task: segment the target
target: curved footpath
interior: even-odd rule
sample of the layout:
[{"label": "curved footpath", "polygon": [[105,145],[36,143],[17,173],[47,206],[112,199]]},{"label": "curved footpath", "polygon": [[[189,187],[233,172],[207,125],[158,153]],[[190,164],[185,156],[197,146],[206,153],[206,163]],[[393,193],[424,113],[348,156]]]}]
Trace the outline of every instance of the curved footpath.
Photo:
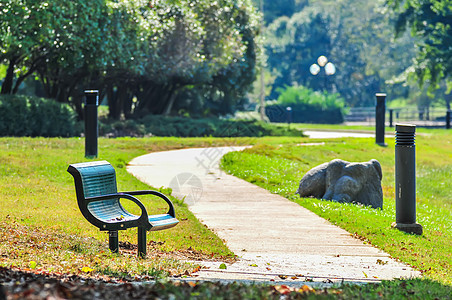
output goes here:
[{"label": "curved footpath", "polygon": [[227,246],[240,258],[238,262],[228,265],[226,269],[219,269],[220,262],[201,262],[207,268],[197,272],[192,280],[251,281],[265,282],[276,284],[300,285],[309,282],[317,283],[350,282],[371,282],[386,279],[418,277],[420,273],[393,259],[387,254],[352,237],[348,232],[333,225],[306,209],[278,195],[273,194],[261,188],[223,172],[219,167],[219,161],[226,152],[242,150],[244,147],[220,147],[218,148],[201,148],[152,153],[133,159],[126,169],[143,182],[156,187],[171,187],[174,195],[183,198],[197,218],[226,242]]}]

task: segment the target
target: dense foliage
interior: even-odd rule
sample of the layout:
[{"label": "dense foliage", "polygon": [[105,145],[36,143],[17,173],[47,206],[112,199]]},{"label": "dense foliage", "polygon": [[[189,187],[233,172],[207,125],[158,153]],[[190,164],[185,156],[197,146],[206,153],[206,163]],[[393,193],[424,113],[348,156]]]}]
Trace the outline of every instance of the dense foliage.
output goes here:
[{"label": "dense foliage", "polygon": [[62,104],[48,99],[34,97],[17,95],[0,95],[0,136],[26,136],[67,137],[74,136],[76,127],[75,114],[71,108],[66,104]]},{"label": "dense foliage", "polygon": [[100,129],[100,134],[114,137],[135,135],[142,136],[146,135],[159,136],[192,137],[250,137],[273,136],[304,136],[300,130],[277,126],[254,120],[226,120],[210,118],[211,119],[198,119],[179,117],[169,117],[154,115],[149,115],[143,118],[135,120],[107,122],[102,123]]},{"label": "dense foliage", "polygon": [[[452,29],[451,25],[452,11],[452,1],[448,0],[428,0],[424,1],[412,0],[405,1],[395,0],[387,0],[388,6],[396,12],[398,16],[396,25],[396,29],[399,34],[403,33],[408,26],[411,30],[411,34],[419,38],[417,45],[418,49],[412,72],[421,83],[429,83],[432,88],[438,88],[442,80],[446,78],[449,92],[452,87],[452,83],[450,79],[452,72],[452,54],[451,50],[452,42]],[[447,106],[450,110],[450,99],[448,97]]]},{"label": "dense foliage", "polygon": [[[155,115],[149,115],[139,119],[122,121],[110,119],[100,116],[99,121],[99,135],[108,137],[131,136],[139,137],[146,136],[206,137],[249,137],[272,136],[304,136],[301,131],[273,125],[253,120],[232,120],[211,118],[201,119]],[[77,122],[74,110],[67,104],[57,102],[51,99],[40,98],[32,96],[16,95],[0,95],[0,136],[65,137],[80,136],[83,132],[83,122]]]},{"label": "dense foliage", "polygon": [[[5,0],[0,2],[0,74],[2,94],[26,93],[55,99],[59,102],[70,104],[82,119],[83,90],[98,89],[102,100],[109,106],[109,116],[114,119],[140,118],[150,114],[201,116],[227,115],[257,100],[263,90],[267,100],[277,99],[281,86],[301,85],[320,91],[339,93],[349,107],[374,106],[375,92],[387,92],[389,101],[400,97],[422,109],[435,105],[450,107],[452,85],[446,81],[452,69],[450,62],[451,29],[448,20],[452,11],[450,0],[404,1],[304,0],[264,1],[250,0],[180,0],[144,1],[119,0],[69,1]],[[322,67],[318,75],[312,75],[308,69],[323,54],[336,66],[336,74],[327,77]],[[260,90],[261,83],[256,81],[256,65],[263,68],[265,88]],[[413,77],[430,84],[430,90],[418,86]],[[412,37],[403,29],[407,27],[411,28]],[[395,24],[400,35],[395,38]],[[263,9],[262,19],[256,11]]]},{"label": "dense foliage", "polygon": [[[266,29],[265,49],[268,56],[268,67],[274,78],[268,99],[275,99],[279,96],[278,88],[295,83],[320,91],[338,92],[346,101],[348,106],[373,106],[376,92],[384,91],[390,94],[391,99],[408,96],[409,90],[406,86],[406,81],[389,81],[408,68],[414,55],[413,40],[407,35],[395,41],[392,23],[394,18],[392,14],[383,11],[378,2],[372,1],[364,1],[342,0],[338,1],[319,0],[303,5],[301,10],[294,10],[291,14],[287,14],[274,20]],[[336,67],[336,73],[330,76],[326,75],[323,66],[317,75],[312,75],[309,68],[322,55],[326,56]],[[297,1],[301,5],[304,1]]]},{"label": "dense foliage", "polygon": [[[6,0],[0,3],[0,61],[4,66],[4,78],[1,89],[1,94],[15,94],[26,80],[32,81],[35,74],[43,87],[42,94],[61,102],[69,102],[81,116],[84,89],[99,89],[102,97],[107,95],[111,118],[136,115],[141,116],[149,113],[168,114],[180,106],[193,113],[204,114],[226,114],[243,101],[244,96],[255,77],[257,16],[248,0],[224,0],[213,2],[205,0],[161,1],[98,0],[85,2],[81,0],[67,1]],[[189,105],[196,101],[196,111]]]},{"label": "dense foliage", "polygon": [[284,88],[277,89],[280,94],[276,103],[266,106],[266,114],[272,122],[284,122],[307,123],[320,123],[327,124],[342,123],[344,119],[344,99],[340,98],[338,94],[333,94],[325,92],[317,92],[302,86],[292,86]]}]

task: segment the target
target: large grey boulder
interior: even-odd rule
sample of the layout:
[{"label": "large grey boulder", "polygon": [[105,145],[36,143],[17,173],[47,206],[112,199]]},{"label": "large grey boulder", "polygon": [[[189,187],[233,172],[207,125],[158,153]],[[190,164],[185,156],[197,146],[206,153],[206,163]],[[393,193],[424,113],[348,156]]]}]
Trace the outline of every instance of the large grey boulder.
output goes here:
[{"label": "large grey boulder", "polygon": [[305,174],[301,180],[297,192],[301,197],[312,197],[340,202],[358,203],[376,208],[382,208],[383,204],[383,195],[381,186],[382,172],[380,163],[377,160],[373,159],[368,162],[358,163],[353,163],[338,159],[335,159],[330,162],[322,164],[312,169]]}]

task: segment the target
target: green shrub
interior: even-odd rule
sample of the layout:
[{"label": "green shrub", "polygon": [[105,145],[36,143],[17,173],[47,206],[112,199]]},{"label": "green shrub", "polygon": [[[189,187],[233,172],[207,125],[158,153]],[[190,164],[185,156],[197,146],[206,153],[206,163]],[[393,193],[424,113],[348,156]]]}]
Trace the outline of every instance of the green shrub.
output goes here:
[{"label": "green shrub", "polygon": [[14,95],[0,95],[0,136],[29,136],[34,137],[38,136],[51,137],[68,137],[75,135],[75,113],[68,105],[59,103],[53,100],[30,96]]},{"label": "green shrub", "polygon": [[108,120],[99,120],[99,136],[119,137],[123,137],[127,136],[132,137],[137,137],[146,135],[146,130],[144,125],[140,124],[133,120],[117,121],[113,121],[106,119]]},{"label": "green shrub", "polygon": [[[303,136],[302,131],[277,126],[254,120],[199,119],[179,117],[168,117],[157,115],[150,115],[137,120],[113,121],[99,117],[99,135],[112,137],[129,136],[137,137],[147,135],[185,137],[244,137],[277,136]],[[84,130],[83,122],[76,122],[76,114],[68,105],[59,103],[54,100],[22,95],[0,95],[0,136],[20,136],[67,137],[80,135]]]},{"label": "green shrub", "polygon": [[[288,122],[288,121],[296,123],[325,123],[327,124],[342,123],[344,119],[344,100],[337,94],[332,94],[325,92],[321,93],[302,86],[291,86],[284,89],[279,89],[280,95],[275,104],[269,105],[266,108],[266,113],[271,122]],[[286,108],[291,107],[290,115]]]},{"label": "green shrub", "polygon": [[249,137],[272,136],[303,136],[302,132],[298,130],[281,127],[254,120],[234,120],[212,119],[198,119],[179,117],[168,117],[156,115],[149,115],[141,119],[133,121],[118,121],[111,123],[100,125],[100,134],[110,136],[123,136],[120,131],[114,129],[123,128],[122,133],[128,133],[125,135],[134,136],[150,135],[159,136],[192,137]]}]

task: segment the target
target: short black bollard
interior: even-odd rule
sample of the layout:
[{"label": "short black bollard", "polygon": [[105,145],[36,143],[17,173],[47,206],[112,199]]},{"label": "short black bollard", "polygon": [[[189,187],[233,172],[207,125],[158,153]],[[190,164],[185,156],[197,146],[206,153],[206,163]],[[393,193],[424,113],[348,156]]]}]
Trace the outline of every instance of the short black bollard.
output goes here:
[{"label": "short black bollard", "polygon": [[446,113],[446,129],[450,129],[451,127],[450,122],[451,124],[451,110],[448,110]]},{"label": "short black bollard", "polygon": [[381,146],[386,146],[384,139],[385,139],[385,102],[386,94],[384,93],[377,93],[376,96],[377,100],[376,109],[376,135],[375,133],[376,139],[376,144],[380,145]]},{"label": "short black bollard", "polygon": [[96,158],[98,155],[98,90],[86,90],[85,93],[85,106],[84,110],[85,124],[85,158]]},{"label": "short black bollard", "polygon": [[408,233],[412,233],[421,235],[423,230],[422,226],[416,222],[416,185],[415,162],[415,132],[416,126],[409,124],[396,124],[395,166],[395,183],[396,205],[396,222],[392,224],[392,227]]}]

